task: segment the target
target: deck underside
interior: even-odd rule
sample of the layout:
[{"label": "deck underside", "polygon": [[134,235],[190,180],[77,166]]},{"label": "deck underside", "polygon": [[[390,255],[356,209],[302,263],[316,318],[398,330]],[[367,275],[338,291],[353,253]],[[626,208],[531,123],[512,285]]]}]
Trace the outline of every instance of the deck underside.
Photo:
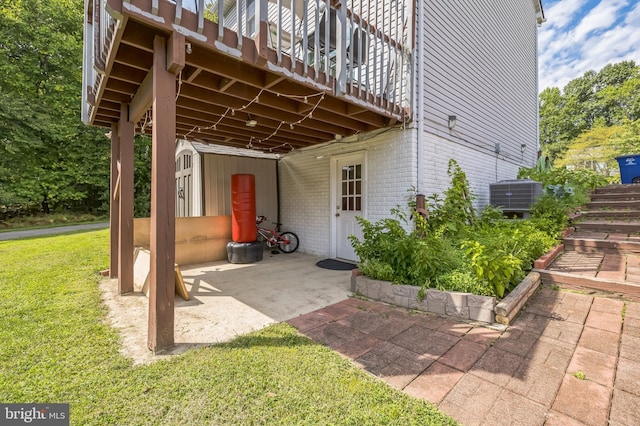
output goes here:
[{"label": "deck underside", "polygon": [[[107,33],[103,56],[104,66],[89,92],[89,121],[95,125],[109,127],[120,119],[121,104],[128,104],[149,85],[154,56],[153,39],[158,35],[170,40],[185,40],[184,67],[177,75],[176,137],[223,145],[256,149],[269,152],[284,152],[383,128],[409,119],[409,111],[380,96],[375,96],[357,83],[348,83],[343,93],[336,93],[334,78],[298,60],[292,65],[291,56],[281,54],[279,62],[277,51],[268,45],[260,55],[260,44],[253,39],[242,38],[240,48],[237,33],[224,27],[222,39],[217,24],[205,19],[202,31],[198,33],[198,15],[184,10],[179,26],[175,24],[176,5],[161,0],[157,14],[152,14],[152,0],[133,0],[129,3],[109,0],[107,5],[110,15],[116,18],[117,25],[111,24]],[[140,117],[130,117],[136,124],[136,132],[150,134],[153,126],[148,104]],[[177,32],[183,38],[174,38]]]}]

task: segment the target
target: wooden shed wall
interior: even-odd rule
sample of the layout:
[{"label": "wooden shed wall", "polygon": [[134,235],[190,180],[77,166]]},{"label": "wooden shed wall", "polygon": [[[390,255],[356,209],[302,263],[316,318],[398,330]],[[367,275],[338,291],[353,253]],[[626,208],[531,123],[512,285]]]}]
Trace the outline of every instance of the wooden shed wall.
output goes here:
[{"label": "wooden shed wall", "polygon": [[203,176],[204,188],[204,215],[209,216],[218,216],[231,215],[231,175],[236,174],[255,174],[256,188],[256,214],[268,216],[267,226],[277,220],[277,195],[276,160],[212,154],[204,154]]}]

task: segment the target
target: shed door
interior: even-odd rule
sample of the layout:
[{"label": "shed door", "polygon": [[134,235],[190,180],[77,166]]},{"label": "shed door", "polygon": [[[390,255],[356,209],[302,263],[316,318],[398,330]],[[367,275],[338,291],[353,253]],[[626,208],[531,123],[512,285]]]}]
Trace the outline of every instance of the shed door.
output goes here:
[{"label": "shed door", "polygon": [[175,174],[176,186],[176,217],[190,217],[192,214],[192,190],[193,186],[192,177],[192,157],[191,153],[187,151],[183,151],[176,159],[176,170]]}]

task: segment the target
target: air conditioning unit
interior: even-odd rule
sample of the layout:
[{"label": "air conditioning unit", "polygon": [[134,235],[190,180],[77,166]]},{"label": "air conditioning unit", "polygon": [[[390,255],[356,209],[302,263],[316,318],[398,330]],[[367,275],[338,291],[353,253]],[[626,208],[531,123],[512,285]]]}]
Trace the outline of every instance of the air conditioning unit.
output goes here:
[{"label": "air conditioning unit", "polygon": [[509,212],[525,212],[529,211],[531,206],[538,198],[542,193],[542,184],[536,181],[523,179],[521,180],[509,180],[501,181],[496,183],[490,184],[490,204],[503,210]]}]

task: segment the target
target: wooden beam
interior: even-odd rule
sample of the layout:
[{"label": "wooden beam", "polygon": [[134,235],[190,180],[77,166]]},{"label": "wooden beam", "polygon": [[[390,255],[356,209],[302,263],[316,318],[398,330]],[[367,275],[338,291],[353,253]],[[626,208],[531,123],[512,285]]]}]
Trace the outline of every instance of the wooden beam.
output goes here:
[{"label": "wooden beam", "polygon": [[175,162],[176,108],[176,76],[166,69],[167,58],[166,41],[162,36],[156,36],[154,40],[154,56],[152,94],[153,124],[152,141],[152,176],[150,252],[151,256],[148,328],[148,348],[155,352],[171,347],[174,343],[175,245]]},{"label": "wooden beam", "polygon": [[[154,67],[155,68],[155,62],[153,67],[149,72],[145,78],[131,101],[129,108],[129,121],[134,123],[139,121],[152,105],[153,99]],[[162,71],[166,71],[164,67]]]},{"label": "wooden beam", "polygon": [[183,73],[183,81],[190,83],[202,72],[202,68],[197,68],[189,67],[185,73]]},{"label": "wooden beam", "polygon": [[174,31],[168,40],[167,57],[167,71],[174,74],[180,73],[185,65],[185,36]]},{"label": "wooden beam", "polygon": [[119,128],[118,123],[111,124],[111,157],[110,180],[110,266],[109,270],[111,278],[117,278],[119,269],[118,254],[119,240],[118,242],[119,230],[119,203],[114,196],[117,190],[119,175],[118,167],[120,148]]},{"label": "wooden beam", "polygon": [[123,103],[121,107],[119,125],[120,153],[119,157],[120,165],[119,179],[120,183],[119,198],[119,220],[118,255],[119,259],[118,272],[119,294],[133,293],[133,265],[133,241],[134,195],[134,138],[135,134],[134,123],[128,120],[128,105]]}]

